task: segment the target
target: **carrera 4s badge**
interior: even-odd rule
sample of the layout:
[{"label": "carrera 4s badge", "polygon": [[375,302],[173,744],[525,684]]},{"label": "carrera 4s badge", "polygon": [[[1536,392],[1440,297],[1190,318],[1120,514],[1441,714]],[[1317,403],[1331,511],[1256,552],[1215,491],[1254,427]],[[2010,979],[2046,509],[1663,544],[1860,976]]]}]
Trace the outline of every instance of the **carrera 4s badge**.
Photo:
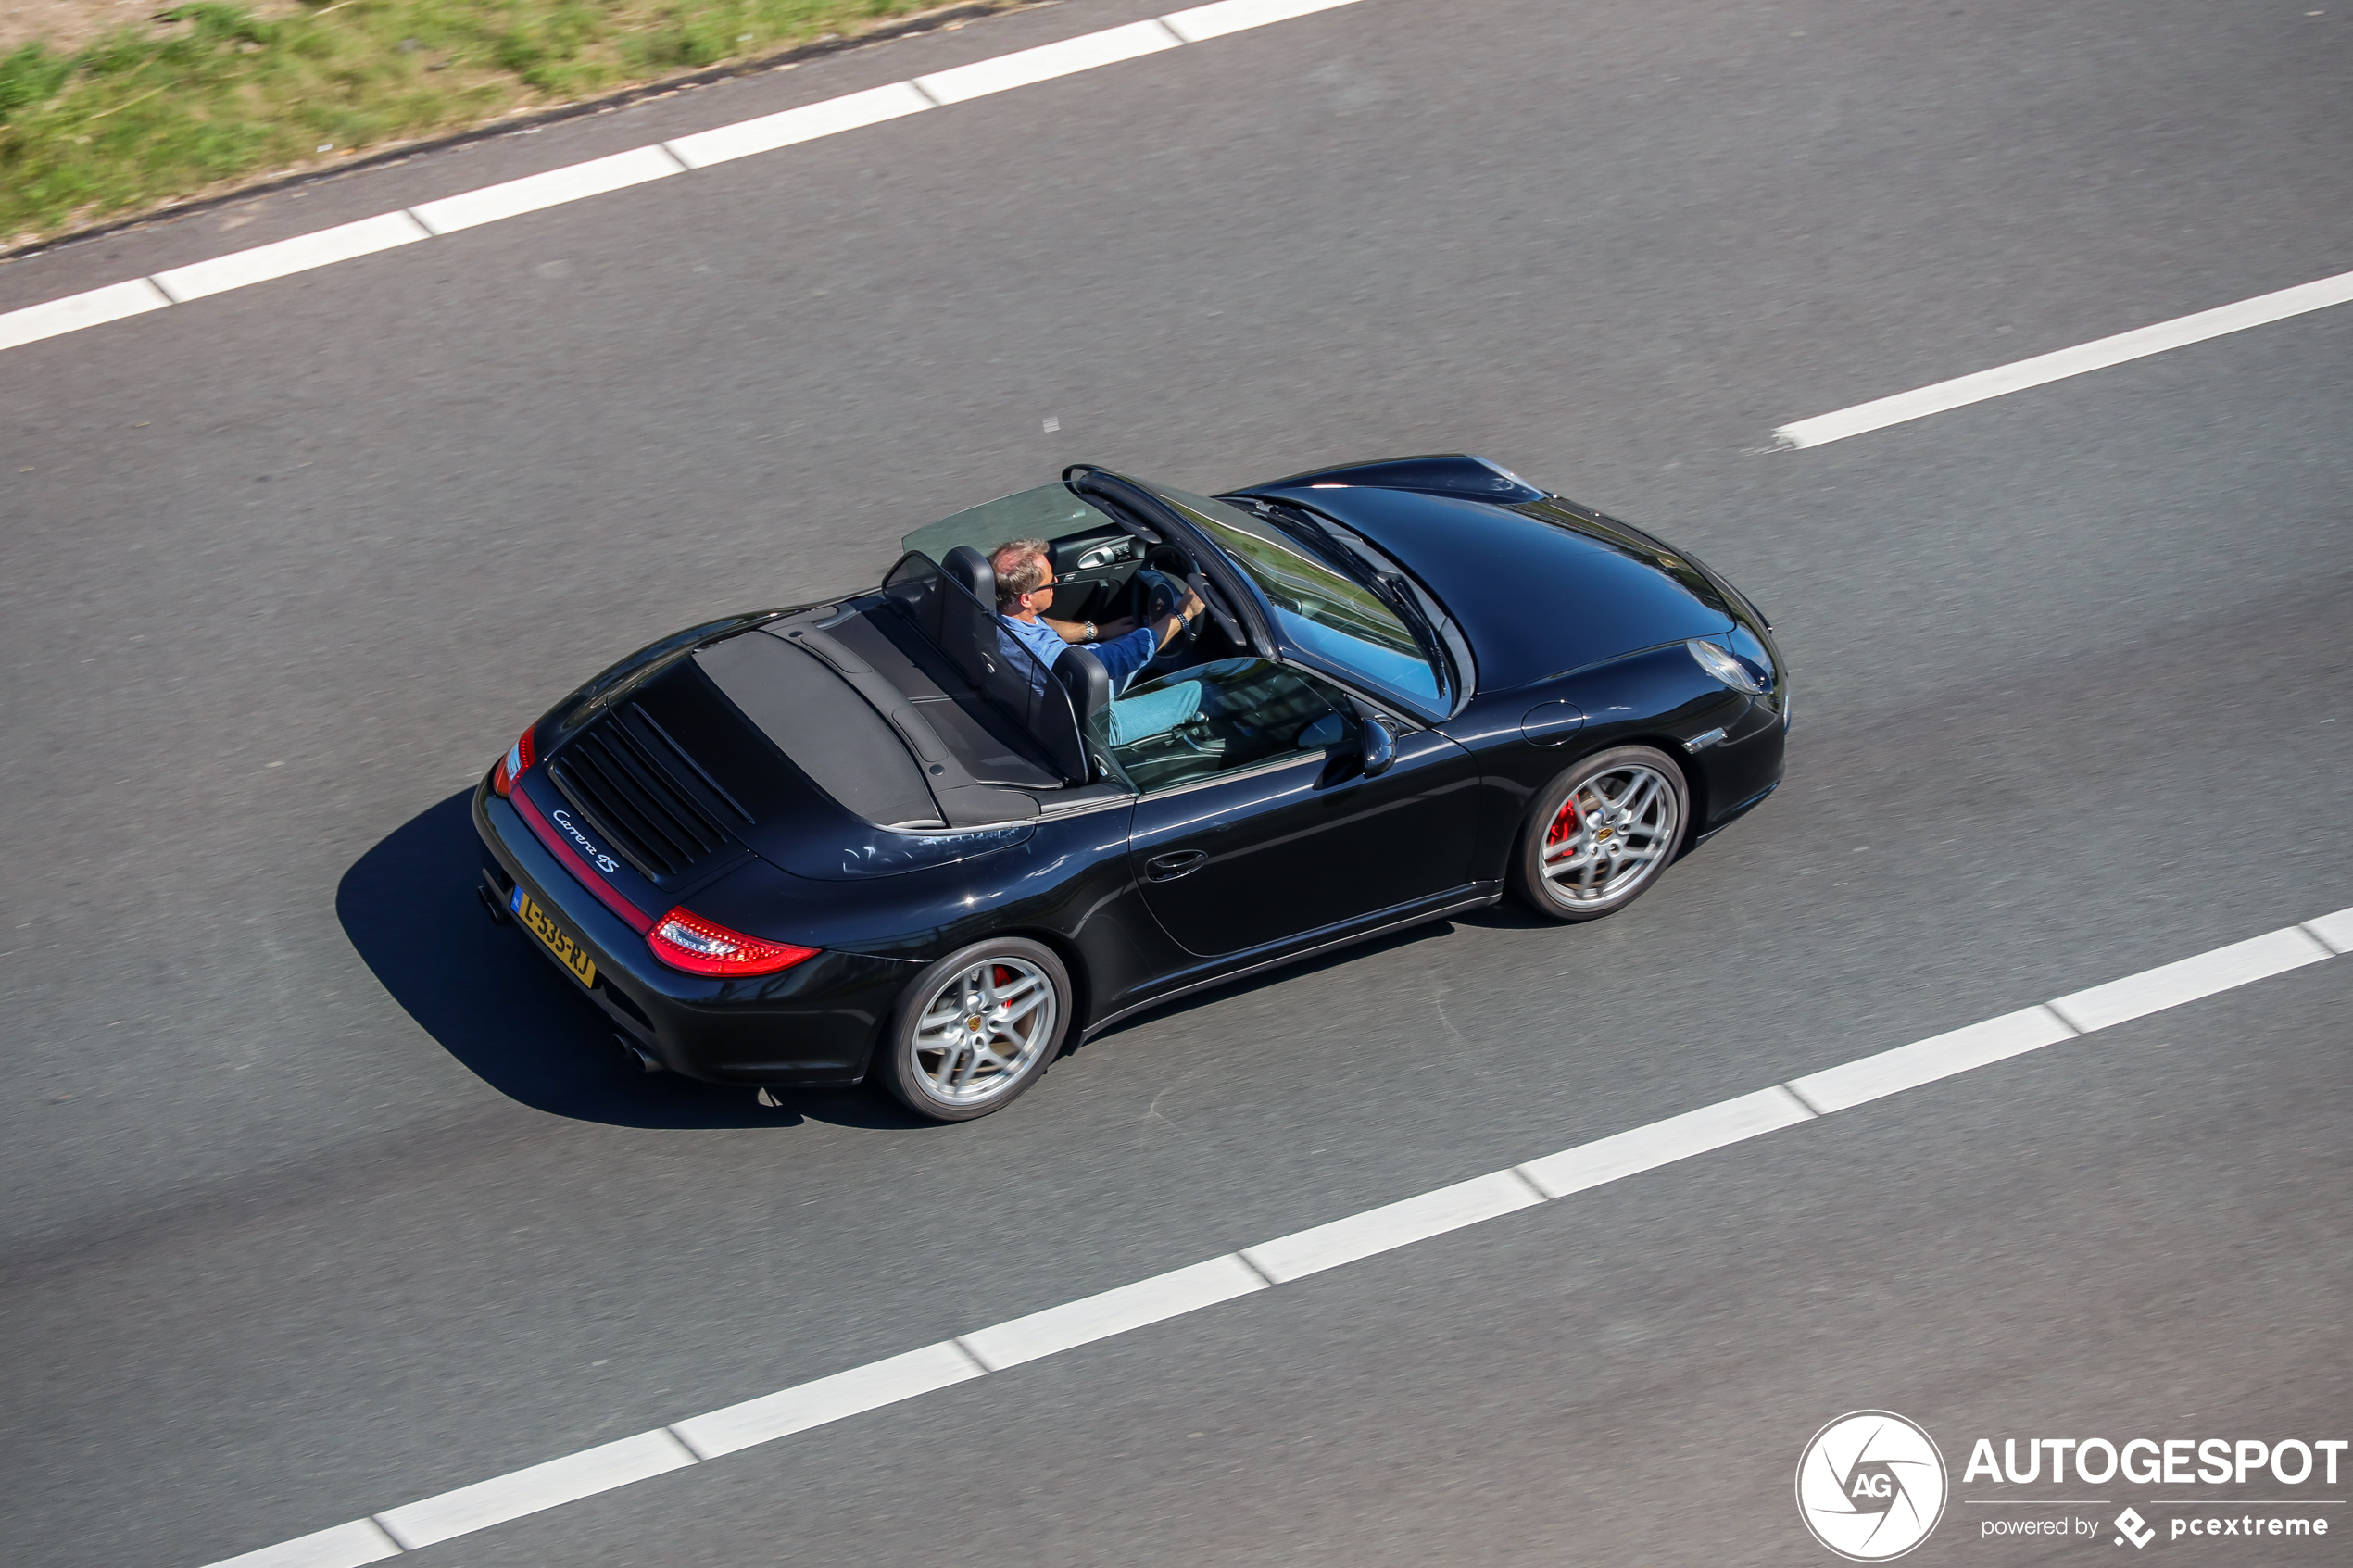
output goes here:
[{"label": "carrera 4s badge", "polygon": [[559,809],[552,813],[552,820],[604,873],[610,874],[618,870],[619,861],[603,852],[578,829],[566,810]]}]

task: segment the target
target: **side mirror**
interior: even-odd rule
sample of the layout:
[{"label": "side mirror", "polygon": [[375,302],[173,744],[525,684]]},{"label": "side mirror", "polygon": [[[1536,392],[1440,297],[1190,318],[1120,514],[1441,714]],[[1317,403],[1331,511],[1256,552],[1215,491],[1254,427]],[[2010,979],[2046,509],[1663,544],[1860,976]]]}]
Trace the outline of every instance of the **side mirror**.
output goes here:
[{"label": "side mirror", "polygon": [[1390,729],[1378,718],[1368,717],[1362,721],[1361,738],[1361,757],[1364,774],[1368,777],[1378,776],[1390,769],[1395,759],[1395,739]]}]

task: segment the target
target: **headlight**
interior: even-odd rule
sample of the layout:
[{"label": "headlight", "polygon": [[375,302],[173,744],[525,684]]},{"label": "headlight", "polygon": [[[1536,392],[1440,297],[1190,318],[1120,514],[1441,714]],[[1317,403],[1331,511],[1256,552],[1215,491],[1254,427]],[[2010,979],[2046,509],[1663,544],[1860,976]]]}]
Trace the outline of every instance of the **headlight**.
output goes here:
[{"label": "headlight", "polygon": [[1750,695],[1760,695],[1766,688],[1757,671],[1727,649],[1705,639],[1691,639],[1685,646],[1700,665],[1727,686]]}]

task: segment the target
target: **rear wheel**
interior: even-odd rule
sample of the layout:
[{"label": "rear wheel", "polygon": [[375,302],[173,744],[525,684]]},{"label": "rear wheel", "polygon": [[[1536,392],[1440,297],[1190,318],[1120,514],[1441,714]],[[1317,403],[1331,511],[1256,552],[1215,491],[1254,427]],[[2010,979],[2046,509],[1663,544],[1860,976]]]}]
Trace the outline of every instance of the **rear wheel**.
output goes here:
[{"label": "rear wheel", "polygon": [[1624,746],[1587,757],[1560,775],[1532,800],[1511,872],[1514,889],[1532,909],[1557,921],[1577,922],[1599,918],[1633,901],[1655,882],[1679,847],[1689,811],[1688,785],[1680,768],[1665,754],[1647,746]]},{"label": "rear wheel", "polygon": [[875,1074],[884,1087],[918,1114],[937,1121],[966,1121],[991,1113],[1017,1097],[1042,1074],[1063,1042],[1071,1013],[1071,988],[1066,968],[1050,948],[1025,938],[1002,937],[974,944],[927,967],[904,991]]}]

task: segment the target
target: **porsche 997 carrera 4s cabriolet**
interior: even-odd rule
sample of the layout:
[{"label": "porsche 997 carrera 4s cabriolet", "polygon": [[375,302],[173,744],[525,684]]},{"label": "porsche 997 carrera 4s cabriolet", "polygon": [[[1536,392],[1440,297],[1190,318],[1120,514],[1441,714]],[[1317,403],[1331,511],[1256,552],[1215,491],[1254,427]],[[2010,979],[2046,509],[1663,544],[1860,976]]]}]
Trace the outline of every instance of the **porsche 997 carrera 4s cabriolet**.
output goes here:
[{"label": "porsche 997 carrera 4s cabriolet", "polygon": [[[1052,483],[920,528],[877,588],[836,601],[741,615],[680,632],[601,672],[526,729],[475,791],[473,818],[490,856],[483,895],[581,985],[642,1066],[761,1089],[877,1083],[925,1118],[968,1120],[1007,1105],[1065,1048],[1138,1010],[1272,965],[1513,896],[1545,918],[1581,922],[1626,907],[1686,852],[1759,803],[1780,780],[1790,689],[1769,622],[1735,587],[1686,553],[1478,458],[1451,455],[1336,468],[1211,498],[1078,464]],[[1159,627],[1114,690],[1112,650],[1024,637],[1000,611],[991,551],[1011,539],[1041,539],[1056,617]]]}]

